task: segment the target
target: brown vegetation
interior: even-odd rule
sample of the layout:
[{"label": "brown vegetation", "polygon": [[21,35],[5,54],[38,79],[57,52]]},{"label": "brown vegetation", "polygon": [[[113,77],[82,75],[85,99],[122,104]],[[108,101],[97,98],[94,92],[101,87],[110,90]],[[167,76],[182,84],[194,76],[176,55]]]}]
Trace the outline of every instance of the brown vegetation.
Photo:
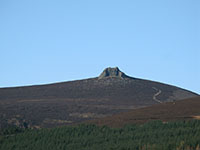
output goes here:
[{"label": "brown vegetation", "polygon": [[173,102],[169,102],[161,104],[159,104],[147,107],[134,110],[128,112],[124,112],[119,114],[103,118],[89,121],[86,123],[93,123],[99,125],[107,125],[113,127],[121,127],[127,124],[142,123],[143,123],[154,120],[161,120],[164,122],[181,120],[200,119],[200,96],[197,97]]},{"label": "brown vegetation", "polygon": [[[179,100],[185,98],[197,96],[195,93],[176,87],[156,82],[145,80],[129,77],[116,68],[109,68],[102,73],[100,77],[82,80],[59,83],[44,85],[9,88],[0,88],[0,128],[15,123],[10,121],[12,118],[16,118],[15,125],[17,121],[20,127],[27,123],[30,127],[38,126],[43,127],[49,127],[74,123],[78,123],[82,121],[108,116],[122,112],[126,112],[133,109],[149,106],[160,103]],[[45,119],[55,120],[51,122],[51,123]],[[54,121],[56,120],[68,120],[66,121]]]}]

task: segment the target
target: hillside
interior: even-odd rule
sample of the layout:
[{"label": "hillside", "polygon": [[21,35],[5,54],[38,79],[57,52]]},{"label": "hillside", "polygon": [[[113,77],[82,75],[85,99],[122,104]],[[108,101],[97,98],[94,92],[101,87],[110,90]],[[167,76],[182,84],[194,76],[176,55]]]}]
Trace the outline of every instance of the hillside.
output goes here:
[{"label": "hillside", "polygon": [[81,80],[44,85],[42,85],[9,88],[0,88],[0,128],[10,125],[24,126],[40,128],[41,127],[53,127],[53,126],[70,124],[92,119],[104,117],[133,109],[170,101],[174,101],[186,98],[197,96],[195,93],[173,86],[156,82],[130,77],[128,76],[117,68],[106,68],[99,77]]},{"label": "hillside", "polygon": [[141,125],[129,125],[122,128],[111,128],[106,126],[98,127],[100,126],[90,125],[67,126],[48,129],[41,129],[37,130],[31,129],[22,129],[14,128],[6,129],[2,131],[0,129],[0,150],[67,150],[65,149],[73,150],[200,150],[200,121],[198,120],[186,121],[188,122],[180,121],[173,122],[167,123],[163,123],[159,121],[152,122]]},{"label": "hillside", "polygon": [[132,110],[128,112],[124,112],[119,114],[107,117],[100,119],[88,121],[89,123],[93,123],[99,125],[107,125],[113,127],[121,127],[127,124],[143,123],[155,120],[161,120],[165,122],[171,121],[184,120],[200,119],[200,96],[192,98],[191,98],[178,101],[174,102],[169,102],[161,104],[158,104],[151,106],[143,108]]}]

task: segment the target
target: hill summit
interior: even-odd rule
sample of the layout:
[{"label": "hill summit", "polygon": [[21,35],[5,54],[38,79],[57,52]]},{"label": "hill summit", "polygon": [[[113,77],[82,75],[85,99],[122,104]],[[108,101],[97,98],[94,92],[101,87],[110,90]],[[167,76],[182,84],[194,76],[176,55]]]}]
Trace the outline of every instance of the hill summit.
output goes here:
[{"label": "hill summit", "polygon": [[100,75],[98,78],[99,79],[101,79],[111,77],[126,78],[128,77],[126,74],[121,71],[120,70],[118,67],[114,67],[114,68],[109,67],[105,69],[104,70]]}]

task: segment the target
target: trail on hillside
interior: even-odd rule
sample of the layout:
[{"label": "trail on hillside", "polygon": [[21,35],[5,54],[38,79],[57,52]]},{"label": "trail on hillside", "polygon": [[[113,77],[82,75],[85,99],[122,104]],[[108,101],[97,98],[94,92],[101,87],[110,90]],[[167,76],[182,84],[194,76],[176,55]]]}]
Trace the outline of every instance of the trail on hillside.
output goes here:
[{"label": "trail on hillside", "polygon": [[163,103],[161,101],[157,99],[157,96],[161,94],[162,92],[162,91],[154,87],[152,87],[154,90],[159,91],[153,95],[153,100],[159,103]]}]

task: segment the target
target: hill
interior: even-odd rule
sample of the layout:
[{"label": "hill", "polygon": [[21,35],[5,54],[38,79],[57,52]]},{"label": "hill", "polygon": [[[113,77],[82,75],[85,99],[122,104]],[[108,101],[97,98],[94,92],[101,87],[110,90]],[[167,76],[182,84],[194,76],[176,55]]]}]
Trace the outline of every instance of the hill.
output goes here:
[{"label": "hill", "polygon": [[169,102],[161,104],[157,104],[152,106],[147,107],[133,110],[128,112],[124,112],[119,114],[107,117],[100,119],[88,121],[89,123],[93,123],[99,125],[105,125],[113,127],[121,127],[127,124],[144,123],[151,121],[160,120],[164,122],[181,120],[185,120],[200,119],[200,96],[192,98],[191,98],[178,101],[174,102]]},{"label": "hill", "polygon": [[99,118],[119,113],[120,112],[125,112],[133,109],[170,101],[175,101],[186,98],[197,96],[195,93],[173,86],[152,81],[145,80],[131,77],[120,71],[119,68],[106,68],[99,77],[81,80],[66,82],[43,85],[8,88],[0,88],[0,128],[10,125],[15,125],[25,127],[34,127],[38,128],[43,127],[53,127],[53,126],[70,124],[92,119]]}]

